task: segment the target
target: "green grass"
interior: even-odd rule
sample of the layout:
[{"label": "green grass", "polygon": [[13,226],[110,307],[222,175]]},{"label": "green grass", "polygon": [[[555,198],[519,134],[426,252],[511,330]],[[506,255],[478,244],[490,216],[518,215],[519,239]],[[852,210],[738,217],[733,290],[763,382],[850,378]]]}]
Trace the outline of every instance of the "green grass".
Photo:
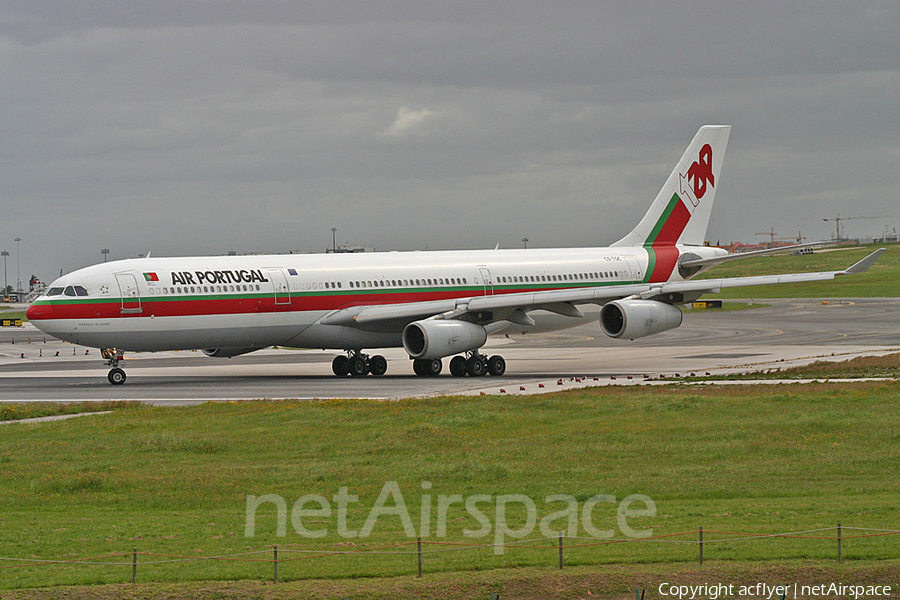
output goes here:
[{"label": "green grass", "polygon": [[[837,298],[860,297],[895,297],[900,295],[900,245],[886,245],[887,251],[869,271],[862,274],[837,278],[831,281],[762,286],[752,286],[728,289],[718,294],[706,294],[703,299],[756,298]],[[800,256],[784,255],[750,258],[720,265],[703,274],[699,278],[714,278],[842,270],[848,267],[877,249],[880,245],[869,245],[858,249],[835,251],[818,251],[813,255]]]},{"label": "green grass", "polygon": [[900,378],[900,354],[895,353],[879,356],[858,357],[844,361],[816,361],[809,365],[782,369],[771,369],[764,372],[754,372],[715,377],[694,378],[700,380],[726,379],[743,380],[776,379],[783,380],[824,379],[887,378]]},{"label": "green grass", "polygon": [[[900,582],[900,561],[778,561],[764,565],[718,561],[688,564],[643,565],[569,566],[562,570],[551,567],[530,567],[458,573],[425,573],[422,579],[411,576],[330,580],[312,579],[274,583],[261,581],[211,582],[175,584],[147,583],[45,588],[7,592],[3,600],[110,600],[124,598],[131,600],[185,600],[231,598],[269,600],[293,600],[300,598],[338,600],[344,598],[362,599],[407,600],[437,599],[486,600],[492,596],[520,600],[574,599],[607,599],[626,600],[635,597],[635,589],[643,590],[648,598],[663,598],[659,593],[660,585],[695,586],[720,583],[734,585],[734,597],[741,592],[741,586],[754,587],[761,582],[792,586],[788,597],[793,598],[793,585],[820,585],[824,582],[842,582],[854,585],[891,585],[894,598]],[[737,597],[767,598],[753,593]],[[810,594],[801,594],[799,598],[809,598]]]},{"label": "green grass", "polygon": [[[336,515],[304,518],[307,528],[328,530],[324,539],[306,539],[296,534],[288,514],[286,537],[278,537],[274,505],[259,508],[255,537],[245,537],[246,495],[278,494],[291,506],[306,493],[332,498],[343,486],[360,499],[349,511],[348,528],[359,530],[386,482],[397,481],[417,528],[423,495],[432,497],[431,541],[469,541],[461,532],[480,524],[458,504],[449,513],[447,537],[436,537],[436,508],[439,495],[522,494],[536,500],[538,521],[565,506],[543,502],[550,494],[572,494],[581,509],[591,496],[645,494],[656,502],[657,515],[629,519],[634,529],[652,528],[654,536],[697,530],[772,533],[832,527],[836,525],[898,529],[895,480],[900,467],[900,384],[799,385],[774,389],[685,387],[591,390],[532,397],[439,398],[388,403],[361,401],[219,403],[180,408],[129,406],[110,414],[61,422],[4,426],[0,459],[0,557],[80,559],[132,552],[198,557],[258,551],[261,562],[183,562],[139,567],[139,580],[166,582],[270,578],[270,548],[277,543],[283,555],[282,580],[407,576],[415,573],[415,555],[362,555],[308,559],[288,551],[315,550],[324,553],[409,542],[397,517],[383,515],[369,538],[338,537]],[[557,562],[553,543],[545,548],[510,549],[501,557],[486,549],[425,555],[425,572],[463,581],[475,572],[501,568],[552,568]],[[786,559],[828,560],[836,554],[834,540],[770,539],[750,542],[718,542],[707,547],[707,558],[739,564]],[[688,564],[696,559],[696,545],[631,543],[567,549],[566,565]],[[57,565],[3,567],[0,588],[25,588],[43,585],[116,583],[130,581],[130,555],[117,567]],[[897,537],[876,537],[845,542],[845,556],[861,562],[898,558]],[[597,504],[593,525],[622,537],[614,503]],[[511,505],[508,521],[514,529],[525,523],[524,508]],[[493,502],[479,506],[493,522]],[[161,559],[142,553],[141,564]],[[554,530],[565,527],[564,519],[553,522]],[[491,544],[494,533],[475,542]],[[587,536],[579,519],[578,535]]]},{"label": "green grass", "polygon": [[114,410],[122,410],[129,407],[129,403],[117,401],[108,401],[104,402],[57,403],[43,402],[33,402],[22,404],[0,402],[0,421],[13,421],[43,417],[87,413],[100,412]]}]

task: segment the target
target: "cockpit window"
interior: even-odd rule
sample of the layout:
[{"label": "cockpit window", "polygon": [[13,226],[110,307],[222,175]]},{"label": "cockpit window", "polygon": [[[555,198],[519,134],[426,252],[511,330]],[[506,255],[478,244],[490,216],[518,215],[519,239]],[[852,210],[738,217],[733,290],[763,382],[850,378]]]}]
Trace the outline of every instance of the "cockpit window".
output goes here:
[{"label": "cockpit window", "polygon": [[73,286],[61,287],[55,287],[51,288],[47,291],[46,296],[56,296],[63,295],[73,297],[85,297],[90,295],[85,287],[78,285]]}]

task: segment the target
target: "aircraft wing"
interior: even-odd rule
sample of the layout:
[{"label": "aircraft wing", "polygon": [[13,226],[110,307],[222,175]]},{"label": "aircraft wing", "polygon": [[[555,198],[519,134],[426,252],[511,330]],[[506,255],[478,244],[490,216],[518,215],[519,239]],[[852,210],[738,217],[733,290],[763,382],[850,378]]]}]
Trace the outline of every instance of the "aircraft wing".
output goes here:
[{"label": "aircraft wing", "polygon": [[554,290],[480,296],[435,301],[352,307],[335,312],[323,318],[319,323],[362,327],[379,322],[394,321],[406,323],[439,315],[446,319],[454,319],[466,314],[491,311],[493,316],[490,321],[506,320],[528,325],[527,311],[542,309],[572,317],[583,316],[576,304],[604,304],[610,301],[629,297],[674,302],[685,294],[715,293],[725,288],[829,280],[839,276],[865,272],[886,251],[883,247],[844,270],[835,271],[696,280],[661,283],[643,283],[591,288]]}]

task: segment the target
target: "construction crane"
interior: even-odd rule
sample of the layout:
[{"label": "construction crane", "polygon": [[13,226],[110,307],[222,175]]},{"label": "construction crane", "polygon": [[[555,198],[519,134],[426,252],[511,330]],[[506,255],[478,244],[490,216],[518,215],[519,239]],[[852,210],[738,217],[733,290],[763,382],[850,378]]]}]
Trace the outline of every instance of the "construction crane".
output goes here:
[{"label": "construction crane", "polygon": [[788,241],[792,242],[796,241],[799,245],[804,240],[808,239],[804,236],[802,236],[802,232],[798,230],[798,234],[796,237],[778,238],[779,241]]},{"label": "construction crane", "polygon": [[841,217],[839,214],[832,218],[825,218],[822,220],[826,222],[835,221],[835,240],[843,239],[843,228],[841,224],[842,221],[864,219],[870,219],[893,218],[892,216],[872,216],[850,217]]},{"label": "construction crane", "polygon": [[767,232],[757,232],[753,234],[756,235],[770,236],[770,240],[769,244],[770,248],[775,242],[778,234],[774,232],[774,226]]}]

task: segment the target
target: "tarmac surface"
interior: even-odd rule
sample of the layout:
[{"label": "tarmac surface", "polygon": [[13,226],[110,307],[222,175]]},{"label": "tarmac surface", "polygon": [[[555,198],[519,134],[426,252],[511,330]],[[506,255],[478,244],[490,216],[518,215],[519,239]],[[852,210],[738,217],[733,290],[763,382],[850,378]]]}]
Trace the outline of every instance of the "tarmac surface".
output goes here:
[{"label": "tarmac surface", "polygon": [[624,385],[679,376],[758,371],[802,365],[819,360],[845,360],[858,356],[900,352],[900,298],[829,300],[764,300],[771,306],[738,311],[688,311],[680,328],[631,342],[607,338],[594,323],[551,334],[492,337],[482,351],[486,355],[501,354],[507,361],[507,374],[500,378],[451,377],[444,359],[444,371],[439,377],[425,378],[413,375],[410,360],[402,349],[376,350],[388,359],[388,372],[384,377],[336,378],[330,371],[335,351],[270,349],[230,359],[210,358],[199,352],[132,353],[125,356],[126,384],[112,387],[105,378],[108,371],[97,351],[54,340],[28,324],[20,328],[0,328],[0,402],[133,400],[162,404],[193,404],[213,400],[244,400],[266,398],[353,398],[396,399],[444,394],[535,393],[589,385]]}]

